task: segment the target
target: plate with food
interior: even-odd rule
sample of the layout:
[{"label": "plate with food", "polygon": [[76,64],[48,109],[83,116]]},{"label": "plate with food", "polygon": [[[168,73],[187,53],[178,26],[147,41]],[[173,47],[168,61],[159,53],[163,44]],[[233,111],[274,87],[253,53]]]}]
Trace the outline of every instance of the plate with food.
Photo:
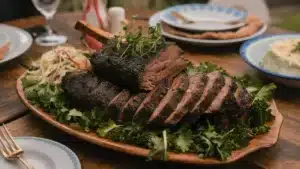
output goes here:
[{"label": "plate with food", "polygon": [[177,5],[166,9],[162,11],[162,13],[160,17],[162,21],[174,27],[175,27],[191,31],[221,31],[233,29],[236,29],[245,25],[245,19],[247,16],[247,12],[243,11],[233,8],[229,8],[218,5],[208,4],[200,4],[194,3],[196,4],[191,4]]},{"label": "plate with food", "polygon": [[3,24],[0,24],[0,33],[1,31],[0,38],[1,38],[0,43],[0,64],[5,63],[23,54],[31,45],[33,40],[30,34],[23,30],[18,28]]},{"label": "plate with food", "polygon": [[258,17],[251,15],[247,16],[245,20],[246,25],[234,30],[217,32],[216,31],[198,32],[193,32],[183,31],[179,29],[173,27],[164,22],[161,21],[160,17],[163,12],[158,12],[151,16],[149,22],[149,26],[156,27],[159,23],[161,26],[161,31],[164,36],[168,38],[183,42],[199,45],[212,46],[221,46],[230,45],[243,42],[250,39],[257,37],[265,33],[268,26],[262,22],[260,20]]},{"label": "plate with food", "polygon": [[273,35],[265,36],[248,41],[243,44],[240,50],[240,53],[243,59],[250,65],[258,70],[262,72],[270,78],[277,82],[293,87],[300,87],[300,34],[283,34],[281,35]]},{"label": "plate with food", "polygon": [[[273,146],[277,142],[283,118],[271,97],[272,91],[277,87],[273,84],[265,84],[252,80],[252,76],[235,77],[228,74],[223,68],[211,63],[201,63],[197,65],[193,65],[183,57],[183,51],[173,43],[168,43],[161,35],[158,28],[150,28],[149,36],[144,36],[139,32],[133,33],[127,32],[124,36],[117,36],[107,40],[102,51],[91,53],[70,47],[58,47],[44,54],[41,59],[33,63],[31,69],[25,72],[17,81],[17,90],[20,97],[27,107],[43,119],[58,128],[70,134],[87,141],[110,149],[134,155],[146,157],[150,160],[155,159],[194,164],[223,164],[233,162],[256,150]],[[91,32],[84,32],[92,36]]]}]

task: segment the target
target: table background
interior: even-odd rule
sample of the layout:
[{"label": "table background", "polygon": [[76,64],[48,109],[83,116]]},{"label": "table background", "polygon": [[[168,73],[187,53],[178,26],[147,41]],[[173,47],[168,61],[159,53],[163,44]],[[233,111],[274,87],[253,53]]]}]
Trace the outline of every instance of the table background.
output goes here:
[{"label": "table background", "polygon": [[[32,60],[36,59],[44,52],[52,48],[41,47],[33,45],[22,57],[7,64],[0,67],[0,123],[7,123],[7,126],[14,136],[31,136],[48,138],[62,143],[71,148],[80,158],[83,168],[88,169],[108,169],[163,168],[192,168],[200,168],[198,166],[155,161],[151,162],[146,162],[144,158],[131,156],[92,145],[68,135],[58,130],[30,114],[21,102],[18,97],[15,90],[16,79],[25,71],[19,64],[20,62],[27,64]],[[279,85],[275,97],[279,110],[285,117],[278,143],[272,148],[261,150],[250,155],[238,162],[230,165],[202,167],[201,168],[208,168],[225,169],[230,168],[237,169],[242,167],[246,169],[253,169],[262,167],[273,169],[282,169],[280,168],[293,169],[300,168],[300,90],[288,88]],[[205,61],[209,61],[218,64],[223,67],[231,73],[238,75],[247,72],[254,72],[246,63],[244,63],[238,55],[238,50],[239,46],[234,46],[219,48],[211,48],[196,46],[191,46],[183,44],[179,44],[185,51],[185,57],[195,63]],[[69,39],[68,43],[81,48],[80,38],[80,34],[73,29],[74,24],[80,17],[80,13],[62,13],[57,15],[53,23],[54,29],[58,32],[67,35]],[[36,25],[44,24],[44,20],[40,17],[34,17],[6,23],[23,28],[27,28]],[[134,14],[149,16],[155,11],[133,10],[135,9],[127,10],[127,17],[129,18]],[[276,28],[270,28],[267,33],[282,33],[287,31]],[[132,21],[135,26],[147,26],[147,21]]]}]

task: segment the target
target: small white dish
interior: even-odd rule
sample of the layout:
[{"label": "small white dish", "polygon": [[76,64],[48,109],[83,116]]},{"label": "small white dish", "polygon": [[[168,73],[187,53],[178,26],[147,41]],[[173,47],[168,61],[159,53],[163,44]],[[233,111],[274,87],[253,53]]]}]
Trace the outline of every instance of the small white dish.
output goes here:
[{"label": "small white dish", "polygon": [[[254,34],[250,36],[242,38],[225,40],[213,40],[199,39],[195,39],[183,37],[171,34],[162,30],[162,33],[165,37],[173,39],[178,41],[190,43],[195,45],[208,46],[212,46],[216,47],[219,46],[223,46],[230,45],[243,42],[250,39],[257,37],[263,34],[267,29],[267,24],[263,24],[265,25],[258,31]],[[155,26],[160,23],[161,20],[160,19],[161,12],[158,12],[156,13],[150,17],[149,21],[149,25],[151,26]]]},{"label": "small white dish", "polygon": [[[30,34],[23,30],[19,28],[18,28],[3,24],[0,24],[0,41],[0,45],[3,43],[10,42],[9,51],[5,54],[4,59],[0,60],[0,64],[7,62],[17,57],[18,57],[26,51],[32,44],[33,39],[32,38]],[[1,39],[2,38],[4,38],[4,40]]]},{"label": "small white dish", "polygon": [[[229,24],[221,23],[221,22],[240,21],[244,21],[247,16],[247,12],[241,11],[237,9],[224,7],[218,5],[208,4],[200,4],[197,3],[193,4],[187,4],[174,6],[166,9],[162,11],[161,20],[170,25],[179,28],[192,31],[221,31],[239,28],[245,25],[245,22],[241,22],[234,24]],[[172,14],[175,10],[186,18],[200,23],[185,23],[181,20],[173,16]],[[219,21],[220,23],[213,22],[209,22],[210,20]]]},{"label": "small white dish", "polygon": [[[30,164],[36,169],[81,169],[81,166],[78,157],[67,147],[57,142],[52,141],[47,139],[31,137],[16,137],[15,140],[20,147],[25,151],[23,156],[28,162]],[[9,161],[5,160],[1,155],[0,158],[0,169],[19,169],[23,167],[21,163],[16,161]]]},{"label": "small white dish", "polygon": [[244,61],[254,68],[263,73],[269,78],[276,82],[283,84],[287,86],[300,88],[300,76],[293,76],[276,72],[273,72],[262,67],[260,64],[264,57],[270,49],[270,45],[276,41],[281,40],[295,38],[300,38],[300,34],[281,34],[277,35],[272,35],[264,36],[250,40],[246,42],[241,46],[240,50],[240,54]]}]

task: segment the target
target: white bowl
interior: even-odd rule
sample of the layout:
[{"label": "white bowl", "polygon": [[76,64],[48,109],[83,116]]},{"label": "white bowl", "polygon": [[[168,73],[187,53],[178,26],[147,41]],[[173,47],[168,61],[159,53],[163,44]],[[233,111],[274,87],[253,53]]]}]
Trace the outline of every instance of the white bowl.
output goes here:
[{"label": "white bowl", "polygon": [[263,73],[269,78],[276,82],[292,87],[300,88],[300,76],[295,76],[271,71],[264,68],[260,65],[260,63],[263,59],[263,58],[267,53],[270,49],[270,45],[274,42],[280,40],[296,38],[300,39],[300,34],[279,34],[277,35],[273,35],[261,36],[251,40],[247,41],[241,46],[240,50],[240,54],[244,61],[254,68]]}]

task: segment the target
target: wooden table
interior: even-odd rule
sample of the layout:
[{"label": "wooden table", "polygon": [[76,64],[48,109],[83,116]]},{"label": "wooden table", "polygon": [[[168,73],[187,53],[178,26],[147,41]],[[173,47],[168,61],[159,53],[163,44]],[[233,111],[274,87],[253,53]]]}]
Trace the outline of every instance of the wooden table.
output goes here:
[{"label": "wooden table", "polygon": [[[1,96],[0,101],[0,123],[6,122],[8,127],[12,132],[14,136],[32,136],[48,138],[62,143],[71,148],[80,158],[83,168],[88,169],[113,169],[164,168],[199,168],[199,166],[175,164],[163,162],[147,162],[142,158],[130,156],[92,145],[77,139],[58,130],[30,114],[20,101],[15,92],[15,81],[25,70],[19,65],[20,61],[25,63],[29,60],[39,57],[44,51],[51,49],[34,45],[26,52],[22,58],[13,61],[6,65],[0,67],[0,92]],[[252,154],[237,163],[220,167],[216,166],[204,167],[202,168],[246,168],[253,169],[262,167],[272,169],[279,169],[283,168],[290,169],[295,169],[300,168],[300,129],[300,99],[300,90],[287,88],[279,85],[275,98],[279,109],[285,118],[281,132],[280,139],[275,147],[259,151]],[[236,74],[242,74],[249,71],[254,71],[238,57],[238,47],[215,48],[189,47],[183,44],[180,44],[185,51],[185,56],[193,62],[208,61],[221,65],[231,73]],[[69,44],[81,47],[79,39],[81,35],[73,29],[74,24],[80,17],[80,13],[65,13],[58,14],[53,22],[53,26],[57,32],[67,35],[69,39]],[[34,17],[6,23],[23,28],[44,24],[44,20],[40,17]],[[128,18],[134,14],[149,16],[154,12],[152,11],[127,10]],[[285,31],[277,28],[270,28],[267,33],[281,33]],[[135,21],[134,26],[145,26],[147,21]]]}]

